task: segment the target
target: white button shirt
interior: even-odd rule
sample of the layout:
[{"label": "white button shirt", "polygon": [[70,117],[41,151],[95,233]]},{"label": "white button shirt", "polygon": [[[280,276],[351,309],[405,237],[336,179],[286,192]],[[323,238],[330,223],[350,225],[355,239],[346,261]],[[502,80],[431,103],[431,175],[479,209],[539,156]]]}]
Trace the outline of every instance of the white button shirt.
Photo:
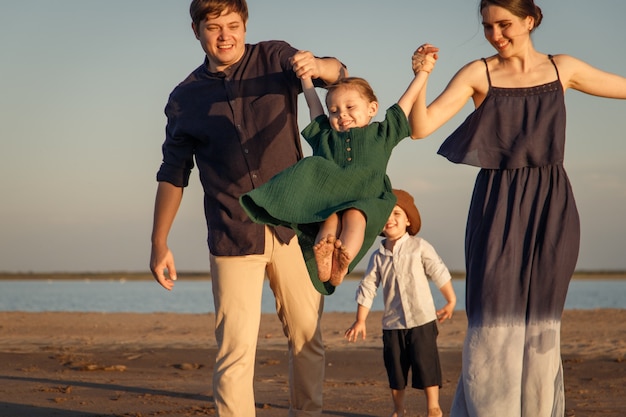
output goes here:
[{"label": "white button shirt", "polygon": [[385,241],[381,242],[379,250],[373,253],[364,277],[362,279],[356,292],[356,302],[370,309],[379,286],[383,287],[384,309],[382,321],[382,326],[384,330],[399,329],[408,329],[423,325],[436,319],[436,311],[428,280],[431,279],[439,289],[451,279],[450,272],[431,244],[419,237],[406,234],[395,243],[392,251],[387,250],[384,245]]}]

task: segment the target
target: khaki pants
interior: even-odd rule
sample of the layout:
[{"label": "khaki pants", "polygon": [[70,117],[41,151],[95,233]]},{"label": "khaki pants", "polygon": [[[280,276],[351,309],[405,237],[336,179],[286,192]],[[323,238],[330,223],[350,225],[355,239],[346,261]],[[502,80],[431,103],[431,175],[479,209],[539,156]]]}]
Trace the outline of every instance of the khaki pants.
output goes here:
[{"label": "khaki pants", "polygon": [[320,416],[322,409],[322,394],[325,362],[320,323],[323,306],[323,297],[312,286],[296,237],[287,245],[280,243],[269,227],[265,229],[265,254],[259,255],[216,257],[211,255],[211,272],[216,318],[215,334],[218,348],[213,379],[213,392],[218,417],[255,417],[255,406],[253,386],[254,369],[257,343],[261,314],[261,303],[263,282],[266,274],[275,297],[277,313],[288,341],[289,355],[290,417]]}]

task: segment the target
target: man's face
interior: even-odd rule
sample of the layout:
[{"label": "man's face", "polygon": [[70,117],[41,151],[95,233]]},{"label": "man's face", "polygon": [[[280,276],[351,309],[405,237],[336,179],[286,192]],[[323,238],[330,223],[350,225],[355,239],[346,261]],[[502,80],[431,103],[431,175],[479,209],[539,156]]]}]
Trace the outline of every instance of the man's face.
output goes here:
[{"label": "man's face", "polygon": [[225,10],[220,16],[207,16],[198,26],[191,24],[194,32],[209,60],[209,70],[212,72],[222,71],[231,65],[239,61],[245,52],[245,43],[246,25],[239,14]]}]

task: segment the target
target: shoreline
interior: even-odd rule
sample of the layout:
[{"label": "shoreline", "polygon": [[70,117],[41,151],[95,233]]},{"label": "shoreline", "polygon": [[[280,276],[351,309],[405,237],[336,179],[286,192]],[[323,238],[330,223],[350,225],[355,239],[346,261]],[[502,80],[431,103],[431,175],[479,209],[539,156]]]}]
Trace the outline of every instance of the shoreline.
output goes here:
[{"label": "shoreline", "polygon": [[[47,272],[43,273],[33,272],[0,272],[0,281],[5,280],[146,280],[150,281],[154,280],[153,276],[148,272],[134,272],[112,271],[110,272]],[[626,279],[626,270],[581,270],[573,272],[572,279],[583,279],[592,280],[596,279],[609,280],[617,280]],[[188,272],[183,271],[178,274],[179,279],[192,280],[210,280],[210,272],[198,272],[194,271]],[[365,271],[359,270],[348,274],[345,279],[352,280],[358,280],[364,275]],[[461,271],[451,271],[452,279],[457,280],[465,279],[465,272]]]}]

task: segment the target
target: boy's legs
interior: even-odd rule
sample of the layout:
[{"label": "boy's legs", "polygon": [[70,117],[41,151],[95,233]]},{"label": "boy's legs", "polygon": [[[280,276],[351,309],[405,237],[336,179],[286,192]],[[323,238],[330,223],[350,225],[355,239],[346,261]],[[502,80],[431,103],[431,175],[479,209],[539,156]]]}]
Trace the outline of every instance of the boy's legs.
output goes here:
[{"label": "boy's legs", "polygon": [[383,356],[385,368],[387,372],[388,380],[391,391],[394,408],[391,417],[400,417],[405,415],[404,401],[405,391],[410,363],[408,359],[406,347],[406,336],[407,330],[397,329],[399,330],[383,330]]},{"label": "boy's legs", "polygon": [[405,413],[404,402],[404,398],[406,390],[405,389],[399,390],[395,389],[391,389],[392,398],[394,406],[394,410],[390,417],[403,417]]},{"label": "boy's legs", "polygon": [[320,321],[323,308],[323,297],[312,285],[297,238],[294,237],[288,245],[281,244],[268,227],[266,230],[266,254],[271,258],[266,271],[275,296],[277,312],[288,340],[289,351],[290,417],[320,417],[322,412],[322,400],[325,360]]},{"label": "boy's legs", "polygon": [[427,403],[428,417],[438,417],[442,416],[439,400],[439,389],[442,384],[441,368],[436,340],[438,335],[438,330],[435,320],[412,329],[411,330],[409,349],[412,363],[411,365],[412,373],[412,387],[418,389],[423,389],[425,393]]},{"label": "boy's legs", "polygon": [[442,417],[443,415],[439,402],[439,386],[435,385],[433,386],[427,387],[424,389],[427,403],[428,417]]}]

